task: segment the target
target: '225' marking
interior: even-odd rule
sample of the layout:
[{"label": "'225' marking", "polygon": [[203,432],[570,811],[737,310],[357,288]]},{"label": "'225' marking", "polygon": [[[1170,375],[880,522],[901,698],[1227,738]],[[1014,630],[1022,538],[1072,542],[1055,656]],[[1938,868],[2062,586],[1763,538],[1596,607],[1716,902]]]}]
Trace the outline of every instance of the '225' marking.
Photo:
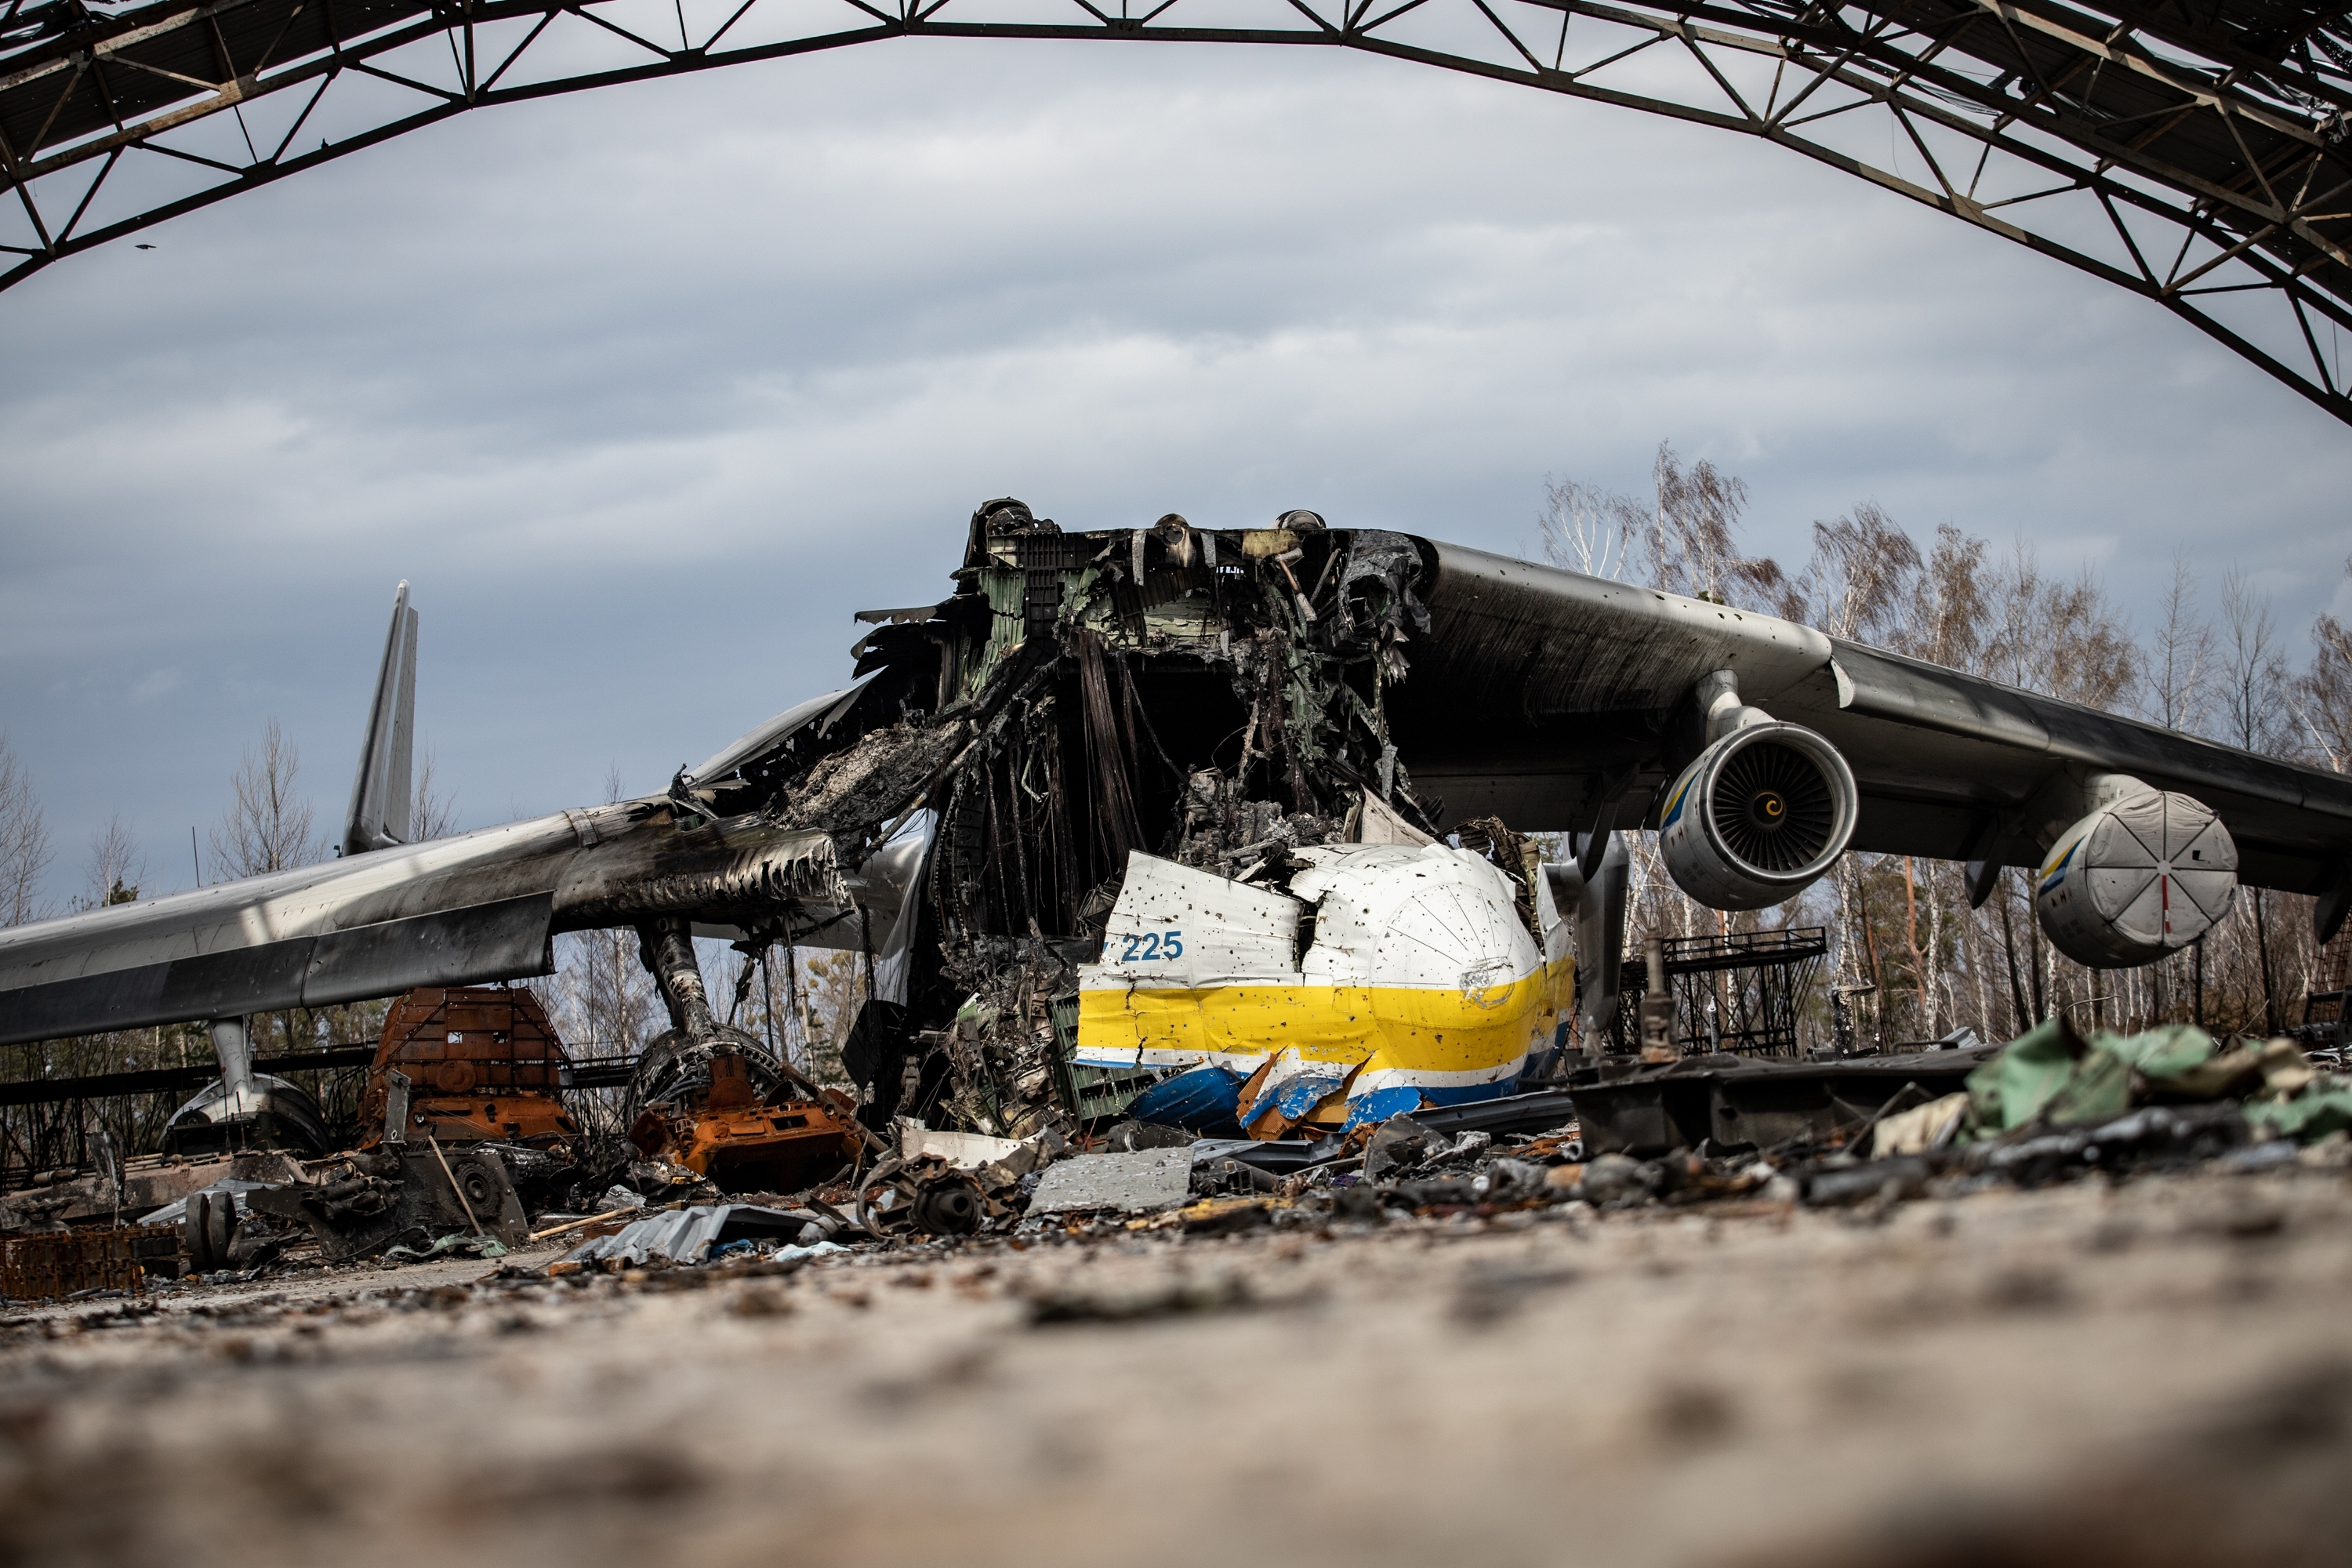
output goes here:
[{"label": "'225' marking", "polygon": [[1165,931],[1150,931],[1121,937],[1124,945],[1118,961],[1121,963],[1158,960],[1172,960],[1182,956],[1183,949],[1179,930],[1170,930]]}]

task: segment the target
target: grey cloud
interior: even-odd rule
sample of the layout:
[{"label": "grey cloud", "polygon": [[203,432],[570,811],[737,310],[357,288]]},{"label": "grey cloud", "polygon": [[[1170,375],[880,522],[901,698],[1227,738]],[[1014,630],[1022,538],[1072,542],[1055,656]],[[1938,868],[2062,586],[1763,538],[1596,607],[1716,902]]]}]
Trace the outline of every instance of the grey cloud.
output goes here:
[{"label": "grey cloud", "polygon": [[[2341,427],[2148,305],[1767,146],[1412,67],[1316,53],[917,43],[757,67],[469,116],[164,226],[153,253],[112,247],[0,296],[1,507],[0,679],[11,733],[69,844],[122,809],[156,853],[218,810],[238,749],[273,712],[287,721],[323,809],[340,805],[393,581],[411,578],[425,615],[420,722],[472,821],[596,797],[608,764],[638,789],[846,669],[850,609],[940,594],[970,506],[1009,490],[1074,526],[1139,522],[1173,507],[1204,521],[1252,521],[1290,506],[1525,551],[1547,472],[1639,489],[1662,436],[1750,479],[1758,548],[1801,561],[1808,525],[1872,496],[1919,532],[1943,521],[2100,566],[2125,602],[2146,602],[2179,544],[2213,576],[2242,559],[2296,628],[2336,591],[2352,441]],[[166,667],[184,682],[140,702],[139,685]]]}]

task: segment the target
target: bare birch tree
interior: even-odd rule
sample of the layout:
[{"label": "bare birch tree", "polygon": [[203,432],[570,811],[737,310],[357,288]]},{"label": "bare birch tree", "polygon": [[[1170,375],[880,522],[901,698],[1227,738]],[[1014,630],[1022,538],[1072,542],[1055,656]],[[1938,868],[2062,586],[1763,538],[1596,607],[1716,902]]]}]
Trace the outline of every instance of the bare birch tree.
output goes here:
[{"label": "bare birch tree", "polygon": [[1906,610],[1915,598],[1923,563],[1916,544],[1894,520],[1874,501],[1856,505],[1851,516],[1812,524],[1813,556],[1799,581],[1795,605],[1822,630],[1834,636],[1891,647],[1904,625]]},{"label": "bare birch tree", "polygon": [[[326,849],[315,830],[313,806],[299,794],[299,753],[274,717],[267,722],[259,745],[246,748],[232,783],[232,802],[210,834],[212,862],[226,880],[268,875],[313,864],[325,857]],[[295,1010],[274,1015],[280,1032],[278,1048],[291,1050],[317,1036],[318,1014],[302,1009],[299,1026]],[[248,1029],[259,1029],[260,1018],[248,1022]]]},{"label": "bare birch tree", "polygon": [[2095,574],[2086,568],[2064,581],[2043,573],[2033,548],[2021,537],[2011,556],[1992,575],[1985,672],[2008,685],[2095,708],[2111,709],[2130,692],[2139,673],[2139,654],[2125,620],[2111,604]]},{"label": "bare birch tree", "polygon": [[[1846,516],[1812,524],[1813,556],[1787,597],[1791,618],[1805,618],[1832,636],[1886,647],[1899,641],[1907,608],[1915,603],[1923,563],[1916,545],[1891,516],[1874,502],[1865,500]],[[1864,881],[1869,867],[1863,857],[1852,851],[1841,856],[1832,875],[1837,930],[1836,986],[1856,998],[1874,994],[1882,969],[1871,944]],[[1876,1005],[1858,1007],[1858,1025],[1866,1031],[1884,1021],[1885,995],[1876,995]],[[1905,930],[1911,930],[1913,900],[1906,898]],[[1922,1012],[1929,1010],[1923,975],[1919,986]]]},{"label": "bare birch tree", "polygon": [[1557,565],[1588,575],[1621,579],[1630,563],[1633,540],[1648,521],[1643,508],[1631,498],[1577,481],[1547,479],[1545,507],[1538,521],[1547,560]]},{"label": "bare birch tree", "polygon": [[[2316,618],[2313,630],[2314,658],[2310,668],[2292,682],[2289,696],[2313,751],[2336,773],[2352,772],[2352,628],[2325,612]],[[2352,560],[2347,560],[2347,578],[2352,578]]]},{"label": "bare birch tree", "polygon": [[[2331,616],[2318,618],[2308,668],[2292,671],[2270,606],[2237,576],[2223,595],[2221,626],[2207,622],[2193,571],[2179,563],[2143,643],[2094,574],[2047,572],[2023,540],[1997,560],[1985,542],[1947,524],[1923,548],[1874,503],[1815,527],[1812,560],[1792,583],[1738,550],[1747,487],[1707,464],[1685,467],[1667,446],[1659,452],[1656,499],[1643,504],[1570,480],[1548,484],[1544,519],[1548,555],[1573,570],[1618,570],[1676,592],[1745,596],[1830,633],[2105,710],[2126,705],[2151,720],[2271,754],[2314,756],[2352,771],[2352,634]],[[1927,1037],[1965,1023],[1988,1038],[2008,1037],[2060,1011],[2084,1024],[2133,1028],[2201,1018],[2219,1032],[2273,1029],[2284,1022],[2280,997],[2341,983],[2352,937],[2329,957],[2315,950],[2301,896],[2249,893],[2201,944],[2138,971],[2100,973],[2072,963],[2044,939],[2032,906],[2033,873],[1999,878],[1982,908],[1970,909],[1958,866],[1922,858],[1850,856],[1825,883],[1776,913],[1783,922],[1828,918],[1838,925],[1840,984],[1881,985],[1877,1002],[1857,1009],[1863,1037]],[[1702,910],[1674,888],[1647,837],[1634,838],[1630,918],[1634,939],[1763,921]]]},{"label": "bare birch tree", "polygon": [[1654,463],[1654,506],[1643,537],[1643,558],[1652,586],[1717,603],[1770,609],[1784,604],[1790,584],[1779,564],[1768,558],[1747,558],[1738,552],[1737,535],[1749,495],[1745,481],[1726,474],[1703,458],[1685,470],[1669,443],[1662,442]]},{"label": "bare birch tree", "polygon": [[[2241,569],[2233,566],[2225,577],[2222,590],[2217,724],[2224,742],[2249,751],[2280,754],[2290,752],[2298,738],[2290,723],[2287,696],[2291,678],[2278,637],[2275,616],[2268,595],[2252,586]],[[2264,889],[2255,888],[2237,902],[2251,919],[2262,997],[2264,1033],[2276,1034],[2281,1025]]]},{"label": "bare birch tree", "polygon": [[4,735],[0,733],[0,926],[16,925],[43,917],[41,887],[54,852],[43,811],[29,778]]},{"label": "bare birch tree", "polygon": [[1991,611],[1984,563],[1989,544],[1948,523],[1938,526],[1935,543],[1912,577],[1906,615],[1893,641],[1897,651],[1955,669],[1975,671],[1979,667]]},{"label": "bare birch tree", "polygon": [[412,796],[412,841],[420,843],[448,836],[456,829],[457,804],[455,793],[440,787],[436,776],[436,753],[428,748],[417,767]]},{"label": "bare birch tree", "polygon": [[144,858],[134,835],[117,813],[93,837],[85,861],[86,889],[75,900],[78,909],[98,908],[137,900],[144,877]]},{"label": "bare birch tree", "polygon": [[2197,607],[2195,576],[2184,553],[2176,553],[2172,570],[2144,657],[2139,707],[2142,716],[2168,728],[2191,731],[2202,730],[2208,719],[2215,671],[2216,641],[2212,626]]},{"label": "bare birch tree", "polygon": [[313,807],[298,793],[299,752],[275,718],[268,721],[258,749],[247,747],[233,782],[233,802],[210,836],[214,859],[230,879],[266,875],[312,864],[323,858],[324,849],[315,831]]}]

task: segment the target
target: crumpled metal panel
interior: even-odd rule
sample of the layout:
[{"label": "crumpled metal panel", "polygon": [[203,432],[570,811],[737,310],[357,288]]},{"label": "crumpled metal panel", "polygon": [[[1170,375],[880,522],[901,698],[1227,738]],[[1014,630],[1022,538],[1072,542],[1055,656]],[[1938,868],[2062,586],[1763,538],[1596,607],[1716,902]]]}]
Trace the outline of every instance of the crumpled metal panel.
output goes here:
[{"label": "crumpled metal panel", "polygon": [[1130,1214],[1159,1213],[1180,1206],[1189,1199],[1193,1152],[1191,1146],[1129,1152],[1075,1156],[1050,1166],[1041,1179],[1026,1211],[1032,1215],[1103,1211]]},{"label": "crumpled metal panel", "polygon": [[705,1261],[714,1247],[737,1239],[770,1237],[787,1243],[796,1242],[809,1224],[804,1217],[757,1205],[697,1205],[664,1212],[633,1222],[615,1235],[588,1239],[567,1255],[563,1262],[588,1262],[614,1258],[638,1264],[656,1258],[690,1266]]}]

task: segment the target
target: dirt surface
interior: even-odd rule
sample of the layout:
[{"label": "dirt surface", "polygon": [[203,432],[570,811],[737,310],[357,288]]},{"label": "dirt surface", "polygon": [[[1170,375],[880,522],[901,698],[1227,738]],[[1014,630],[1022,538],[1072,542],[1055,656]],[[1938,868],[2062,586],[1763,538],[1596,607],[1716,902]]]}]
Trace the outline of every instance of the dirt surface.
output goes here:
[{"label": "dirt surface", "polygon": [[524,1270],[552,1257],[429,1266],[0,1317],[0,1563],[2296,1563],[2342,1561],[2339,1479],[2352,1452],[2352,1190],[2340,1172],[2288,1169],[1925,1200],[1866,1216],[1749,1204],[1718,1213],[1584,1208],[1353,1227],[1276,1226],[1223,1238],[1162,1231],[825,1258],[785,1276],[697,1269],[551,1280]]}]

